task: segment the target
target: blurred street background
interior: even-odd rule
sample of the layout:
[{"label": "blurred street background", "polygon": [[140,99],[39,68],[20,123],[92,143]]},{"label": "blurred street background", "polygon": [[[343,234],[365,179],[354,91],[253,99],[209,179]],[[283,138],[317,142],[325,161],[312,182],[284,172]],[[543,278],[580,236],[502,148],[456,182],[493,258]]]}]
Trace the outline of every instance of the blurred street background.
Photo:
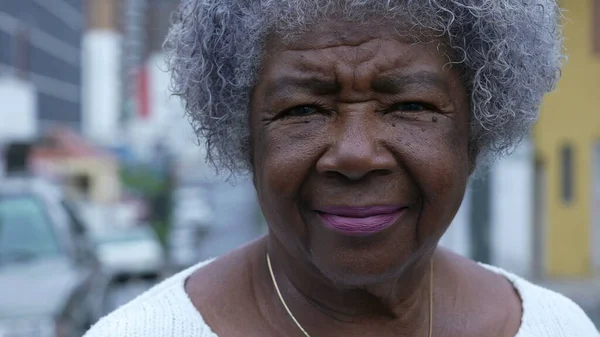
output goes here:
[{"label": "blurred street background", "polygon": [[[200,261],[223,254],[263,234],[267,230],[250,180],[239,178],[232,183],[224,176],[215,175],[204,161],[205,153],[184,115],[181,103],[168,93],[169,80],[161,47],[169,25],[170,15],[180,0],[0,0],[0,337],[22,337],[79,336],[99,318],[127,302],[161,280]],[[441,244],[480,262],[497,265],[569,296],[584,308],[596,323],[600,325],[600,112],[600,0],[562,1],[565,11],[564,27],[569,61],[556,91],[545,98],[539,122],[533,133],[514,154],[480,171],[471,183],[460,211]]]}]

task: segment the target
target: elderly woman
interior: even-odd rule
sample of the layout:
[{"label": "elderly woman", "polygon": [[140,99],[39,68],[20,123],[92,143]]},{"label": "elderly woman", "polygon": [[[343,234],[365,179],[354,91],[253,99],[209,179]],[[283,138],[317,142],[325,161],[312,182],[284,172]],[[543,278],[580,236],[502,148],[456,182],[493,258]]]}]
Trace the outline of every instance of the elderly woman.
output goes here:
[{"label": "elderly woman", "polygon": [[476,167],[513,148],[535,123],[541,98],[553,88],[560,74],[562,37],[557,21],[560,12],[555,0],[187,0],[181,6],[166,44],[175,93],[183,98],[194,129],[205,139],[210,161],[227,172],[251,174],[269,229],[268,235],[228,255],[198,265],[171,278],[102,320],[88,333],[88,337],[241,336],[394,336],[443,336],[596,337],[600,335],[581,309],[569,300],[500,269],[477,264],[437,246],[460,206],[469,177]]}]

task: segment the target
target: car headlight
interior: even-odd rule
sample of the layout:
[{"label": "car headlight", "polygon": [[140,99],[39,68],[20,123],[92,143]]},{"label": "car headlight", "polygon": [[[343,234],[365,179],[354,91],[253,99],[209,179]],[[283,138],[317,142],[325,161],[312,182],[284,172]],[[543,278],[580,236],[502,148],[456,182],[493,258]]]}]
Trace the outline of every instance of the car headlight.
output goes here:
[{"label": "car headlight", "polygon": [[14,319],[0,319],[0,337],[56,337],[56,325],[53,319],[43,317],[41,318],[30,318],[24,319],[20,318]]}]

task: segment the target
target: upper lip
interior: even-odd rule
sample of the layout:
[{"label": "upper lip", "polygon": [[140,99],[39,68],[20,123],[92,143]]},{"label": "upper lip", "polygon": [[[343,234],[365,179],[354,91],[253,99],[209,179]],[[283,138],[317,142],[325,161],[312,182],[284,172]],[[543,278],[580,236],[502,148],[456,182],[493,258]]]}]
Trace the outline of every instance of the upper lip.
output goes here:
[{"label": "upper lip", "polygon": [[372,206],[337,206],[325,207],[314,210],[317,212],[346,217],[363,218],[373,216],[390,214],[395,213],[401,211],[404,207],[400,205],[374,205]]}]

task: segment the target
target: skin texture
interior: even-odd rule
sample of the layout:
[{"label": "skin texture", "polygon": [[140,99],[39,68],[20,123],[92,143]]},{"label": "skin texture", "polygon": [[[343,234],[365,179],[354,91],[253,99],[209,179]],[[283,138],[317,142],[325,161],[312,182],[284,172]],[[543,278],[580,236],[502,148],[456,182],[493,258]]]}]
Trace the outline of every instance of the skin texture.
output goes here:
[{"label": "skin texture", "polygon": [[[302,336],[276,298],[266,266],[265,255],[269,251],[284,298],[299,321],[312,336],[426,336],[428,332],[429,270],[432,259],[435,267],[434,336],[514,336],[520,324],[520,300],[506,280],[446,251],[437,249],[437,243],[458,211],[473,165],[468,153],[469,123],[468,95],[459,73],[448,66],[443,46],[437,41],[416,44],[384,26],[323,22],[288,44],[273,36],[268,40],[264,59],[250,109],[254,179],[261,206],[270,227],[268,236],[218,260],[189,279],[186,288],[194,303],[219,336]],[[344,235],[326,227],[318,210],[334,207],[360,207],[396,204],[403,209],[401,216],[389,227],[378,233],[364,237]]]}]

